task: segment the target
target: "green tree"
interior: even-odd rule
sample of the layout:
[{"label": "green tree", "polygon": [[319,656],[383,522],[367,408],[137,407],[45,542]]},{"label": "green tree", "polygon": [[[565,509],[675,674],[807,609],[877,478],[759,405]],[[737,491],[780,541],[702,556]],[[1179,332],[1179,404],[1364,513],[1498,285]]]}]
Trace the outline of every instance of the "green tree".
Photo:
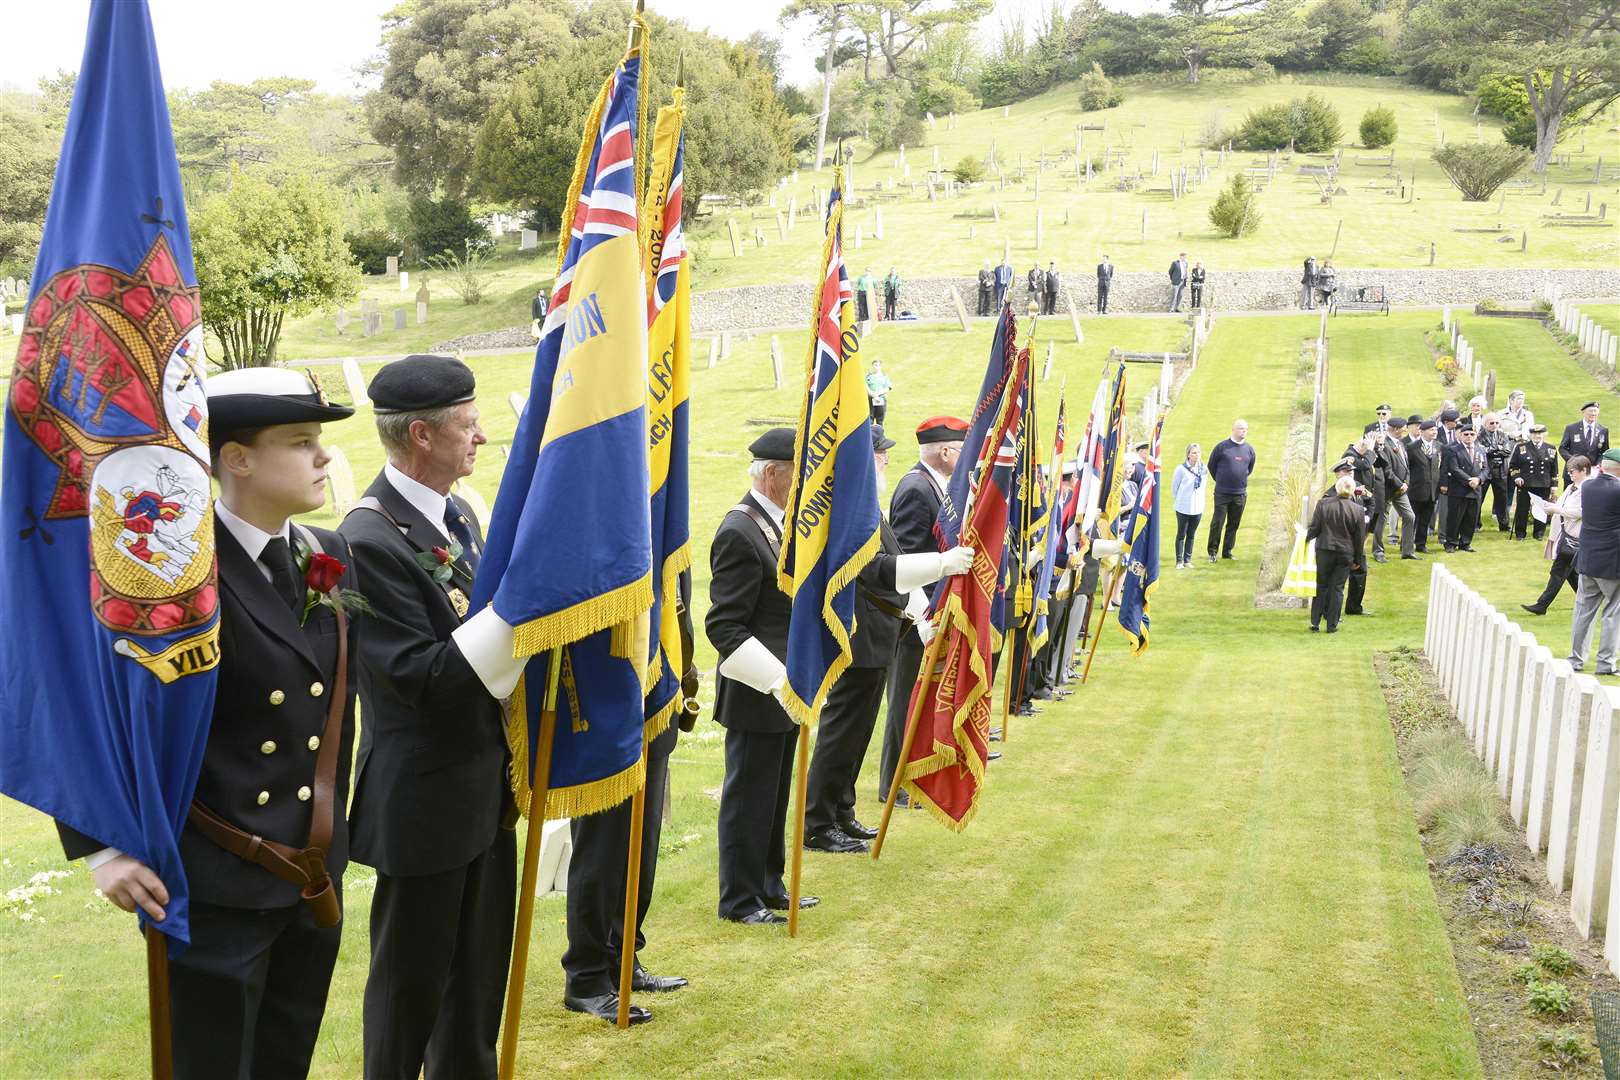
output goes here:
[{"label": "green tree", "polygon": [[1366,111],[1360,121],[1359,132],[1363,146],[1372,149],[1383,148],[1394,143],[1398,131],[1396,117],[1393,110],[1387,106],[1377,106]]},{"label": "green tree", "polygon": [[1307,26],[1299,16],[1299,0],[1171,0],[1171,38],[1167,45],[1177,52],[1187,67],[1189,83],[1197,83],[1203,66],[1214,63],[1230,66],[1246,66],[1280,56],[1295,48],[1313,48],[1320,42],[1322,29]]},{"label": "green tree", "polygon": [[1461,80],[1491,72],[1508,72],[1518,77],[1524,87],[1535,129],[1533,171],[1544,172],[1565,125],[1580,126],[1620,97],[1620,0],[1423,0],[1410,14],[1401,41],[1409,64],[1418,71],[1454,71]]},{"label": "green tree", "polygon": [[53,179],[60,133],[51,128],[41,113],[0,101],[0,273],[10,276],[29,274],[36,255]]},{"label": "green tree", "polygon": [[369,126],[377,141],[395,151],[394,175],[410,192],[461,198],[466,194],[473,173],[476,139],[487,115],[506,95],[513,80],[523,72],[552,65],[570,52],[576,37],[611,22],[623,43],[624,11],[614,7],[611,20],[605,4],[578,8],[567,0],[405,0],[383,16],[382,54],[374,69],[381,82],[364,100]]},{"label": "green tree", "polygon": [[359,273],[343,240],[338,193],[310,177],[296,176],[275,181],[247,174],[237,176],[229,189],[206,198],[189,216],[205,328],[216,337],[221,348],[213,357],[226,369],[274,364],[283,319],[352,300],[358,291]]},{"label": "green tree", "polygon": [[[650,17],[659,47],[668,56],[684,53],[687,100],[685,195],[688,213],[695,211],[704,192],[743,194],[763,189],[790,167],[797,128],[776,95],[773,76],[754,50]],[[478,192],[490,199],[520,203],[550,223],[559,220],[581,138],[584,119],[607,73],[623,53],[623,21],[611,31],[578,40],[558,61],[526,71],[491,110],[478,136],[473,175]],[[653,65],[648,91],[651,110],[670,99],[675,64]]]},{"label": "green tree", "polygon": [[791,0],[781,11],[780,19],[783,24],[809,21],[813,27],[815,36],[826,38],[825,54],[820,65],[823,77],[823,92],[815,145],[814,168],[819,169],[826,155],[826,146],[831,110],[831,102],[837,70],[836,59],[840,36],[845,30],[844,18],[852,0]]},{"label": "green tree", "polygon": [[1220,192],[1208,213],[1209,218],[1221,234],[1229,238],[1238,238],[1253,233],[1260,224],[1261,214],[1256,204],[1257,199],[1252,183],[1244,173],[1236,173],[1226,187]]},{"label": "green tree", "polygon": [[1519,172],[1531,158],[1524,149],[1504,144],[1454,143],[1435,150],[1432,157],[1462,194],[1465,201],[1483,202],[1489,199],[1499,187]]},{"label": "green tree", "polygon": [[1124,94],[1104,72],[1097,63],[1093,62],[1090,71],[1080,79],[1081,87],[1080,102],[1082,110],[1090,111],[1115,107],[1123,102]]},{"label": "green tree", "polygon": [[1371,10],[1360,0],[1324,0],[1306,15],[1306,25],[1320,34],[1319,42],[1314,52],[1314,62],[1303,66],[1342,70],[1348,53],[1357,46],[1376,35]]},{"label": "green tree", "polygon": [[993,9],[995,0],[852,0],[846,5],[850,22],[883,60],[884,74],[910,83],[913,56],[924,51],[923,43],[951,28],[973,26]]}]

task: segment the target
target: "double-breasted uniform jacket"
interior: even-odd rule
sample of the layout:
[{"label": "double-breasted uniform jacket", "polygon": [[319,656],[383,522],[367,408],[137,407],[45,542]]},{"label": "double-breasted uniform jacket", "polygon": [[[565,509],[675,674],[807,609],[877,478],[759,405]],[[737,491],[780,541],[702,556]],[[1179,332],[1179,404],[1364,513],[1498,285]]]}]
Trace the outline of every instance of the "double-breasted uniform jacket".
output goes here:
[{"label": "double-breasted uniform jacket", "polygon": [[[357,505],[340,527],[352,550],[373,609],[359,650],[359,692],[365,719],[361,734],[350,823],[354,858],[392,876],[427,875],[463,866],[488,849],[511,806],[507,769],[509,761],[502,710],[450,637],[462,621],[451,590],[470,597],[473,574],[464,560],[457,564],[450,581],[437,584],[416,557],[447,541],[381,473],[365,493],[384,513]],[[452,495],[451,500],[470,523],[475,542],[482,544],[482,530],[469,506]]]},{"label": "double-breasted uniform jacket", "polygon": [[1424,504],[1437,501],[1442,466],[1443,449],[1439,441],[1426,441],[1419,437],[1406,441],[1408,468],[1408,496],[1412,502]]},{"label": "double-breasted uniform jacket", "polygon": [[[1482,498],[1488,471],[1485,453],[1477,447],[1465,447],[1460,440],[1447,448],[1441,482],[1447,487],[1447,497],[1478,500]],[[1481,480],[1479,487],[1471,487],[1468,482],[1471,478]]]},{"label": "double-breasted uniform jacket", "polygon": [[935,479],[920,461],[906,472],[896,486],[891,498],[889,523],[900,552],[907,554],[939,552],[939,545],[934,530],[942,500],[942,494]]},{"label": "double-breasted uniform jacket", "polygon": [[[723,661],[750,637],[756,638],[780,661],[786,660],[792,601],[778,587],[776,551],[781,543],[781,531],[751,491],[741,501],[751,506],[772,532],[769,541],[758,523],[742,509],[733,508],[723,519],[711,547],[711,603],[705,619],[705,631]],[[718,678],[714,720],[732,730],[782,734],[794,730],[794,722],[773,697],[722,675]]]},{"label": "double-breasted uniform jacket", "polygon": [[[339,634],[336,614],[324,605],[316,605],[303,624],[228,530],[220,526],[215,530],[221,590],[218,681],[212,718],[194,799],[242,831],[301,849],[309,839],[318,751],[334,692],[347,695],[335,781],[333,829],[325,867],[336,882],[349,858],[349,834],[345,820],[355,722],[356,653],[361,618],[350,612],[347,686],[335,686]],[[271,909],[298,904],[300,888],[221,848],[187,821],[179,842],[193,901],[232,908]],[[340,588],[363,591],[349,548],[337,533],[295,525],[292,530],[299,549],[314,546],[346,564]],[[71,860],[99,851],[105,844],[59,825],[65,852]]]},{"label": "double-breasted uniform jacket", "polygon": [[1547,443],[1522,442],[1515,447],[1509,461],[1509,478],[1516,481],[1522,480],[1524,488],[1535,490],[1548,490],[1552,487],[1557,470],[1555,448]]}]

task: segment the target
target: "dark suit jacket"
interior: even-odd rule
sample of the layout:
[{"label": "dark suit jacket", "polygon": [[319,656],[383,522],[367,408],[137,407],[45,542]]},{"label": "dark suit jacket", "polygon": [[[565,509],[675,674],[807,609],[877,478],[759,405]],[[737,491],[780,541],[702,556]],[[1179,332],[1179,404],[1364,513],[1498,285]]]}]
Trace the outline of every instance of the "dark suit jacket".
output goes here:
[{"label": "dark suit jacket", "polygon": [[[363,617],[349,616],[348,687],[334,687],[338,640],[336,615],[326,606],[316,606],[303,625],[227,529],[218,527],[216,537],[221,589],[218,681],[213,716],[194,798],[245,832],[300,848],[308,841],[313,802],[297,798],[300,788],[313,786],[317,752],[308,742],[323,733],[332,693],[345,693],[346,702],[336,776],[334,823],[326,868],[336,880],[349,858],[349,832],[345,821],[355,720],[356,653]],[[287,907],[299,902],[299,888],[230,853],[186,823],[180,836],[180,851],[194,901],[236,908],[267,909]],[[339,587],[360,590],[351,553],[339,534],[309,527],[322,550],[348,566]],[[71,860],[99,851],[106,844],[59,825],[64,851]]]},{"label": "dark suit jacket", "polygon": [[[1464,447],[1460,441],[1447,447],[1442,469],[1442,484],[1446,486],[1448,498],[1481,499],[1488,472],[1485,453],[1477,448]],[[1475,477],[1481,481],[1479,488],[1470,487],[1468,480]]]},{"label": "dark suit jacket", "polygon": [[1380,453],[1384,461],[1384,473],[1387,497],[1393,498],[1397,496],[1401,489],[1410,487],[1410,466],[1403,441],[1396,439],[1386,438],[1380,446]]},{"label": "dark suit jacket", "polygon": [[1600,456],[1609,449],[1609,438],[1607,428],[1600,424],[1594,426],[1595,437],[1589,440],[1583,437],[1584,421],[1578,421],[1566,426],[1558,447],[1559,453],[1565,464],[1566,476],[1567,481],[1567,463],[1570,458],[1579,455],[1587,457],[1595,469]]},{"label": "dark suit jacket", "polygon": [[1426,442],[1420,438],[1406,440],[1408,467],[1408,497],[1414,503],[1431,503],[1437,501],[1443,453],[1441,444],[1437,442]]},{"label": "dark suit jacket", "polygon": [[[392,876],[427,875],[463,866],[490,847],[509,802],[508,757],[501,706],[489,693],[449,636],[461,623],[447,592],[452,585],[470,596],[472,580],[463,563],[450,583],[441,587],[416,561],[417,553],[445,544],[443,536],[380,474],[367,491],[394,519],[365,508],[352,509],[340,529],[352,547],[372,609],[360,649],[360,692],[363,720],[351,818],[354,858]],[[456,500],[480,544],[482,529],[468,506]]]},{"label": "dark suit jacket", "polygon": [[1582,576],[1609,579],[1620,579],[1620,481],[1601,473],[1596,473],[1581,484],[1580,491],[1582,518],[1579,549],[1576,561],[1576,570]]},{"label": "dark suit jacket", "polygon": [[1185,280],[1182,265],[1179,259],[1174,261],[1170,264],[1169,273],[1170,282],[1174,285],[1180,284]]},{"label": "dark suit jacket", "polygon": [[1362,506],[1356,499],[1341,497],[1331,489],[1318,499],[1307,532],[1307,541],[1314,541],[1319,551],[1333,551],[1350,557],[1358,563],[1363,555],[1366,532],[1366,524]]},{"label": "dark suit jacket", "polygon": [[1539,445],[1531,442],[1522,442],[1515,447],[1509,461],[1509,479],[1522,480],[1525,488],[1543,490],[1551,489],[1557,471],[1555,451],[1551,445],[1544,442]]},{"label": "dark suit jacket", "polygon": [[892,495],[889,521],[901,553],[939,552],[939,542],[934,530],[942,500],[934,478],[920,461],[901,478]]},{"label": "dark suit jacket", "polygon": [[881,549],[863,569],[857,580],[856,623],[852,642],[852,667],[887,668],[892,661],[897,641],[906,623],[893,609],[903,610],[908,598],[895,590],[895,561],[901,550],[889,522],[880,519]]},{"label": "dark suit jacket", "polygon": [[[777,585],[777,557],[756,522],[741,510],[733,509],[723,519],[711,547],[711,603],[704,622],[707,636],[723,661],[750,637],[755,637],[779,659],[785,662],[792,603]],[[717,681],[715,720],[731,730],[782,733],[793,731],[795,723],[772,696],[720,675]],[[771,525],[778,545],[781,534],[751,491],[744,497]]]},{"label": "dark suit jacket", "polygon": [[1097,267],[1097,277],[1100,285],[1106,287],[1110,285],[1114,276],[1114,266],[1110,263],[1100,263]]}]

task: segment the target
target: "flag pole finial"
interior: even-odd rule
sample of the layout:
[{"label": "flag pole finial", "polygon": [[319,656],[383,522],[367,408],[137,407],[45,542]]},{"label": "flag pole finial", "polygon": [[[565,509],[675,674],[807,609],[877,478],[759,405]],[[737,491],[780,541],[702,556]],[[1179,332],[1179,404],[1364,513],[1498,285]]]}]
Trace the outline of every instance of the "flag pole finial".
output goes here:
[{"label": "flag pole finial", "polygon": [[684,70],[685,58],[684,48],[679,54],[678,59],[676,86],[684,90],[684,82],[685,74]]}]

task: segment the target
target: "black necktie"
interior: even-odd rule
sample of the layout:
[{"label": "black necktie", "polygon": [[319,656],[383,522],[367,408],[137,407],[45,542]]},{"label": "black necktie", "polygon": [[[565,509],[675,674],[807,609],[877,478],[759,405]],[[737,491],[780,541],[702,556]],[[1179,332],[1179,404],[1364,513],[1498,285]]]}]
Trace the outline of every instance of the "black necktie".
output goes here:
[{"label": "black necktie", "polygon": [[296,565],[289,543],[285,537],[276,536],[267,543],[260,555],[260,562],[270,569],[272,586],[295,614],[300,614],[305,596],[305,590],[300,583]]},{"label": "black necktie", "polygon": [[464,558],[471,572],[475,574],[481,557],[475,547],[470,526],[465,516],[460,513],[453,502],[447,501],[444,520],[449,533],[461,546]]}]

